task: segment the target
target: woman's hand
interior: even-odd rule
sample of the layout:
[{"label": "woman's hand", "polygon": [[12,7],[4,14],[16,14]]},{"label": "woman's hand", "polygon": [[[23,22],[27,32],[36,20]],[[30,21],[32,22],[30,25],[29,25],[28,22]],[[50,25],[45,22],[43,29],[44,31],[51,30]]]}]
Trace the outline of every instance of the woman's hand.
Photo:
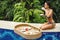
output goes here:
[{"label": "woman's hand", "polygon": [[44,14],[40,14],[40,16],[44,16]]},{"label": "woman's hand", "polygon": [[45,8],[43,6],[42,9],[43,10],[45,11]]}]

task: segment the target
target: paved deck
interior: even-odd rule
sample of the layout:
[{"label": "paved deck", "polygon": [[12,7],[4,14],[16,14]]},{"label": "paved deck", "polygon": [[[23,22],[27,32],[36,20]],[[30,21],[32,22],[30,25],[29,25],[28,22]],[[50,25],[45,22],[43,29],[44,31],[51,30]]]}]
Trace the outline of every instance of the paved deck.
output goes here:
[{"label": "paved deck", "polygon": [[[22,23],[23,22],[17,22],[5,21],[0,20],[0,28],[7,29],[14,30],[14,27],[18,24],[22,24]],[[42,30],[42,32],[60,32],[60,23],[56,23],[56,25],[54,29],[46,30]],[[37,23],[23,23],[23,24],[28,24],[38,28],[43,24]]]}]

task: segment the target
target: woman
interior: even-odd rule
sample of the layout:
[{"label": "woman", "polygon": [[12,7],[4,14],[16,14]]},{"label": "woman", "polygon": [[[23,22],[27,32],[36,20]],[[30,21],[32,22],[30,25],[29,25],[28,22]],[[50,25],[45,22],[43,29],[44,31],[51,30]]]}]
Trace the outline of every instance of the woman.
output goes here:
[{"label": "woman", "polygon": [[44,23],[41,27],[42,30],[50,29],[55,27],[55,25],[52,15],[53,17],[53,9],[52,9],[49,1],[48,1],[46,2],[45,2],[43,11],[44,10],[45,11],[45,15],[47,19],[48,22]]}]

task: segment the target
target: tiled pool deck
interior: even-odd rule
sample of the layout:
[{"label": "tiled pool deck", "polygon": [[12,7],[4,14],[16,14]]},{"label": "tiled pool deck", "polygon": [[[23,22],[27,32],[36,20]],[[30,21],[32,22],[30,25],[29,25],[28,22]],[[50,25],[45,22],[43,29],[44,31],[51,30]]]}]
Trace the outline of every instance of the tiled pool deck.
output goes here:
[{"label": "tiled pool deck", "polygon": [[[14,30],[14,26],[18,24],[22,24],[21,22],[17,22],[5,21],[1,21],[0,19],[0,28],[7,29]],[[56,25],[54,29],[48,30],[42,30],[42,32],[60,32],[60,23],[56,23]],[[24,24],[28,24],[38,28],[41,27],[42,24],[38,23],[23,23]]]}]

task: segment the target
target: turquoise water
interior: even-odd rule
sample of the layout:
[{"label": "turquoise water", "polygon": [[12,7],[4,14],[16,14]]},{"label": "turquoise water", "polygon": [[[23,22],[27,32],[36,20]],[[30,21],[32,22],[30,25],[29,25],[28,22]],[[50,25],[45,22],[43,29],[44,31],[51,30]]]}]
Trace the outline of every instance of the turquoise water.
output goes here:
[{"label": "turquoise water", "polygon": [[[0,40],[27,40],[17,34],[16,33],[15,34],[13,30],[1,29],[0,30]],[[60,40],[60,32],[43,32],[43,36],[42,34],[41,38],[35,39],[38,40]]]}]

